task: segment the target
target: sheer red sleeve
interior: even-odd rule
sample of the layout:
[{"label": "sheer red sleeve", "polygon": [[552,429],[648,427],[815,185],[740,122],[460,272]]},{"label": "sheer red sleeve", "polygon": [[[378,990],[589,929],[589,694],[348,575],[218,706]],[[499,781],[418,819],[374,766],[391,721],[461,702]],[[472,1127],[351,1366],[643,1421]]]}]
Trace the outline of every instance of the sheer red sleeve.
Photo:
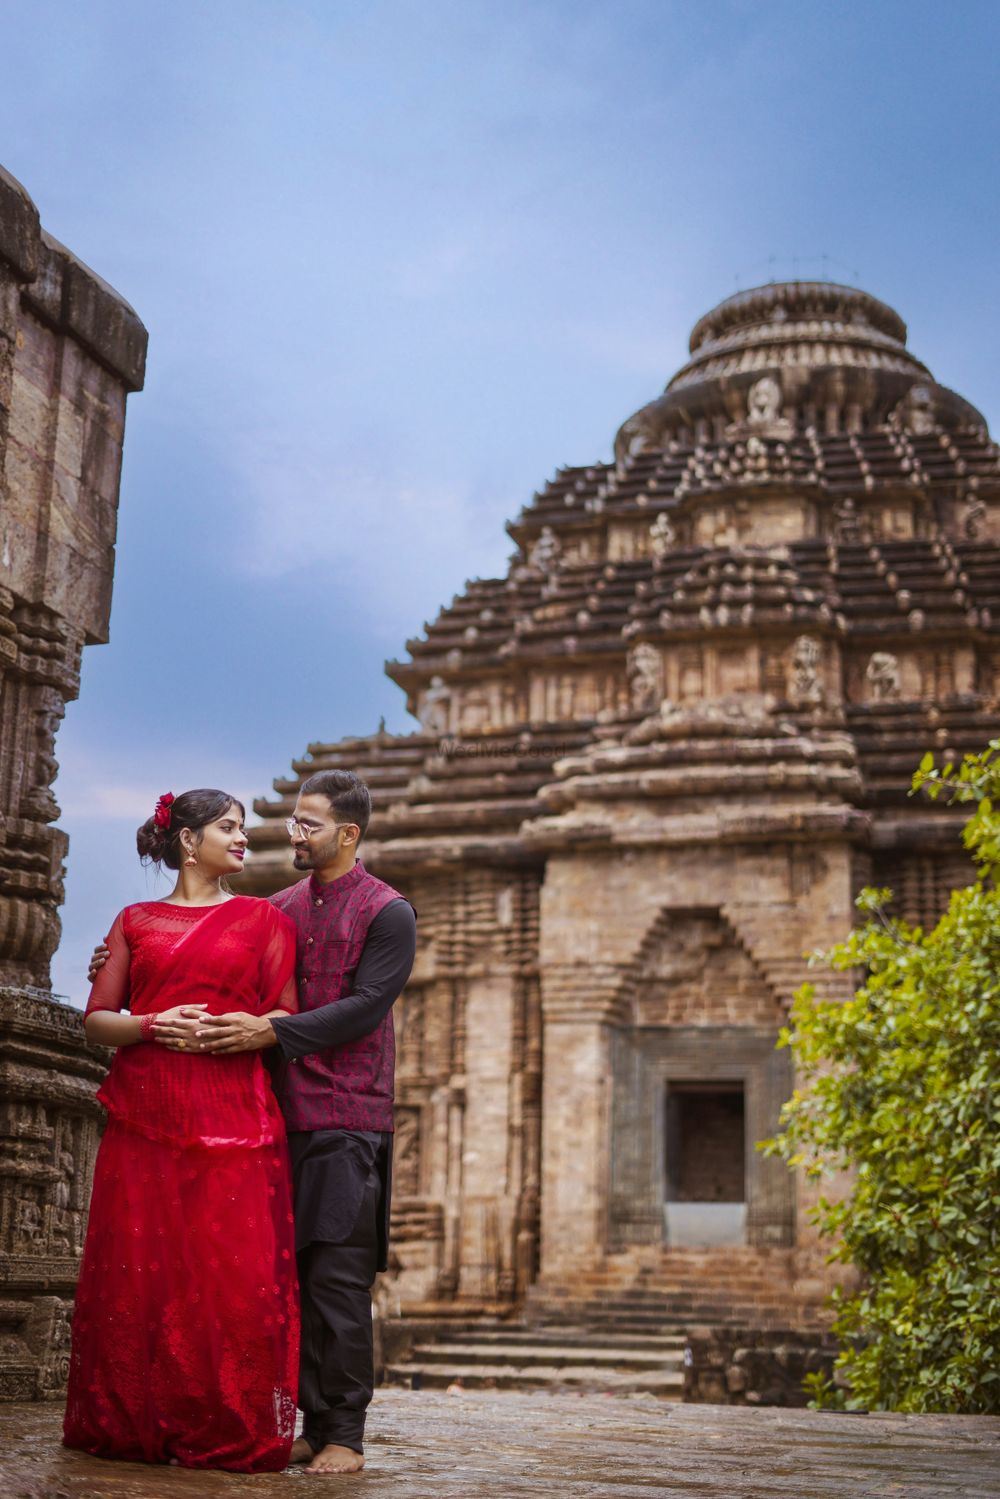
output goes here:
[{"label": "sheer red sleeve", "polygon": [[120,1011],[129,1006],[129,980],[131,953],[125,933],[122,911],[117,917],[105,941],[111,953],[96,977],[91,990],[85,1013],[89,1014],[96,1010],[107,1010]]},{"label": "sheer red sleeve", "polygon": [[267,906],[267,924],[263,938],[259,977],[259,1013],[264,1015],[279,1008],[291,1014],[297,1013],[299,1008],[295,973],[296,965],[296,930],[290,919],[275,908]]}]

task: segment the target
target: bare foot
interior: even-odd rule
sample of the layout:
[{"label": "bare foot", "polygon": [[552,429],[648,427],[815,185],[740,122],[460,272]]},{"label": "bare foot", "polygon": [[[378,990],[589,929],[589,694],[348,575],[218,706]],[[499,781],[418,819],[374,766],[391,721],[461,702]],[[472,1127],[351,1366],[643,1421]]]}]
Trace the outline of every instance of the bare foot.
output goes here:
[{"label": "bare foot", "polygon": [[303,1436],[295,1439],[292,1446],[289,1459],[289,1464],[309,1463],[313,1457],[313,1449]]},{"label": "bare foot", "polygon": [[342,1473],[359,1472],[364,1468],[365,1460],[361,1454],[345,1446],[334,1444],[328,1444],[317,1454],[305,1471],[311,1473]]}]

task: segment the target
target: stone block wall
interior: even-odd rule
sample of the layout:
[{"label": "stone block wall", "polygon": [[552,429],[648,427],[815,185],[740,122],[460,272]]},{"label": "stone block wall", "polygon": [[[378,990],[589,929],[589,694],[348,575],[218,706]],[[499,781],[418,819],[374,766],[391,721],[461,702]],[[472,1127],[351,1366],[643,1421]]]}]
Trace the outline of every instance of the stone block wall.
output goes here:
[{"label": "stone block wall", "polygon": [[805,1407],[810,1397],[804,1382],[809,1374],[832,1378],[834,1360],[840,1347],[831,1335],[797,1329],[774,1330],[722,1328],[716,1327],[690,1331],[685,1351],[685,1401],[696,1403]]}]

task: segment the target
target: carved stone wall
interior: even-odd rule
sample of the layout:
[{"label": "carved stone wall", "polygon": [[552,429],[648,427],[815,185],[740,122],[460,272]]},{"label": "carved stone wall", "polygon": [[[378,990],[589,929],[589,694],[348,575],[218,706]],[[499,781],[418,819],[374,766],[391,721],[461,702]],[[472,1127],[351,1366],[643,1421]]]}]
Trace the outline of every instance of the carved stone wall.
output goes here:
[{"label": "carved stone wall", "polygon": [[398,1068],[393,1208],[399,1294],[427,1304],[460,1295],[487,1305],[510,1305],[532,1280],[537,1259],[540,1138],[541,1012],[532,956],[537,941],[538,881],[518,869],[489,868],[403,882],[419,914],[420,942],[416,969],[396,1010]]},{"label": "carved stone wall", "polygon": [[78,1011],[34,993],[5,987],[0,993],[0,1295],[0,1399],[36,1399],[61,1394],[67,1369],[69,1321],[85,1228],[91,1178],[103,1112],[93,1096],[106,1068],[106,1053],[85,1046]]},{"label": "carved stone wall", "polygon": [[134,312],[112,289],[41,228],[36,208],[21,186],[0,169],[0,961],[3,1103],[0,1107],[0,1329],[0,1397],[32,1398],[58,1394],[64,1377],[71,1301],[79,1261],[100,1112],[92,1097],[105,1066],[103,1056],[85,1050],[79,1014],[48,995],[50,960],[59,939],[66,837],[54,824],[59,811],[51,788],[57,771],[54,740],[67,703],[77,695],[82,648],[107,640],[126,395],[142,386],[147,334]]}]

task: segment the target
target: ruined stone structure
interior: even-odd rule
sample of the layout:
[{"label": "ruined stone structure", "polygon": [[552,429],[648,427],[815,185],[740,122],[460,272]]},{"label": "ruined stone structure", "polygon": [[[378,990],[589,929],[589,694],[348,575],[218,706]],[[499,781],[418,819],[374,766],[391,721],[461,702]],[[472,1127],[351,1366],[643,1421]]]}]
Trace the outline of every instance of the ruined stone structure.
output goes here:
[{"label": "ruined stone structure", "polygon": [[560,470],[508,528],[518,548],[506,578],[472,581],[388,670],[422,729],[316,744],[264,801],[245,887],[264,894],[293,879],[283,827],[301,777],[321,767],[350,766],[370,781],[377,805],[365,861],[412,898],[421,919],[418,964],[400,1004],[394,1303],[413,1314],[583,1301],[638,1286],[689,1297],[705,1287],[746,1319],[767,1305],[787,1320],[816,1302],[829,1275],[806,1222],[807,1190],[753,1143],[773,1131],[792,1082],[788,1053],[774,1044],[794,990],[809,976],[827,993],[833,982],[803,958],[845,934],[861,884],[890,885],[908,918],[929,920],[968,874],[954,810],[906,798],[911,772],[928,746],[948,755],[979,747],[1000,728],[1000,462],[981,415],[909,353],[903,320],[875,297],[841,285],[790,282],[732,296],[696,324],[687,362],[663,393],[619,428],[612,462]]},{"label": "ruined stone structure", "polygon": [[57,771],[53,742],[67,702],[77,695],[82,647],[107,640],[126,394],[142,386],[147,334],[134,312],[111,288],[40,228],[37,210],[20,185],[0,169],[0,1038],[0,1398],[32,1398],[60,1391],[68,1352],[68,1314],[78,1266],[100,1110],[92,1098],[105,1061],[84,1046],[78,1011],[54,1001],[48,991],[50,958],[57,944],[67,838],[53,824],[59,812],[50,786]]}]

